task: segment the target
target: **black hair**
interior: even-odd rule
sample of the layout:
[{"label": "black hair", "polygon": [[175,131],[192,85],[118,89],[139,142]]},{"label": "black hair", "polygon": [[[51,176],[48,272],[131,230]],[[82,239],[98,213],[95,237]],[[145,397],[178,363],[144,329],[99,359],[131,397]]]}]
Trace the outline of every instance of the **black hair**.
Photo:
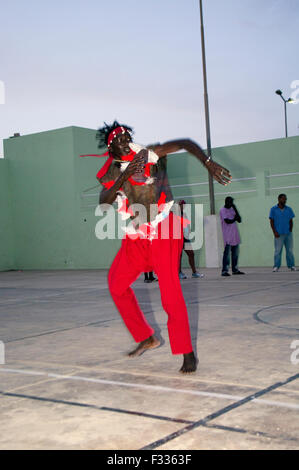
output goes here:
[{"label": "black hair", "polygon": [[286,194],[283,193],[279,195],[278,198],[279,199],[282,197],[287,197]]},{"label": "black hair", "polygon": [[111,131],[112,131],[116,128],[121,126],[125,128],[128,132],[132,133],[134,130],[130,127],[124,124],[119,124],[116,120],[110,125],[104,122],[105,125],[97,131],[96,138],[99,142],[98,147],[100,148],[108,145],[108,137]]}]

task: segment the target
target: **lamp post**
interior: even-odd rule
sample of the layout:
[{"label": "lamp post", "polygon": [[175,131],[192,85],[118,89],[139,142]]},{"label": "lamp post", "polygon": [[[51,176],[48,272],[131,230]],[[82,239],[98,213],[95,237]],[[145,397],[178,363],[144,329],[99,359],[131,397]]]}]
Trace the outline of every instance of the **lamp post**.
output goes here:
[{"label": "lamp post", "polygon": [[282,92],[281,90],[276,90],[276,92],[275,93],[281,97],[284,102],[284,106],[285,124],[285,135],[286,139],[288,137],[287,122],[287,111],[286,104],[288,103],[292,103],[295,101],[291,98],[287,98],[289,99],[287,100],[283,97]]},{"label": "lamp post", "polygon": [[[205,48],[204,30],[203,21],[203,15],[202,0],[199,0],[200,13],[201,27],[201,35],[202,55],[203,71],[204,93],[205,112],[206,128],[207,150],[208,157],[211,157],[211,142],[210,130],[209,107],[207,86],[207,78],[206,65]],[[209,189],[210,207],[210,211],[211,215],[215,215],[215,203],[214,188],[213,177],[209,174]]]}]

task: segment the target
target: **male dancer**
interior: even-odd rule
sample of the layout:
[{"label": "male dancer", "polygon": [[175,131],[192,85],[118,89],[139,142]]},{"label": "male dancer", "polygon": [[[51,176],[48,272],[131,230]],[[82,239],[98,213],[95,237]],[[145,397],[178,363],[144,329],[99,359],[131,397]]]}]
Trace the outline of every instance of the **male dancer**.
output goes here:
[{"label": "male dancer", "polygon": [[[130,286],[142,272],[155,271],[158,277],[163,308],[168,315],[168,330],[172,354],[182,354],[184,358],[180,373],[190,373],[196,371],[197,361],[193,351],[187,311],[178,275],[179,260],[183,245],[183,237],[173,236],[174,232],[181,232],[181,218],[172,212],[173,198],[165,175],[161,179],[157,170],[157,161],[170,153],[185,150],[195,156],[206,168],[216,181],[224,185],[230,182],[231,176],[229,171],[207,157],[197,144],[187,139],[171,141],[156,145],[152,152],[133,143],[131,136],[132,129],[115,121],[111,126],[106,124],[98,132],[99,147],[107,144],[109,158],[98,173],[97,178],[104,187],[100,195],[100,204],[112,204],[116,199],[119,205],[118,211],[126,219],[132,216],[131,206],[137,203],[145,206],[145,219],[135,226],[131,224],[124,239],[121,248],[113,262],[108,275],[108,282],[111,295],[127,327],[138,345],[128,356],[134,357],[141,355],[144,351],[158,347],[160,343],[153,330],[147,322],[144,315]],[[169,237],[164,237],[166,224],[169,229]]]}]

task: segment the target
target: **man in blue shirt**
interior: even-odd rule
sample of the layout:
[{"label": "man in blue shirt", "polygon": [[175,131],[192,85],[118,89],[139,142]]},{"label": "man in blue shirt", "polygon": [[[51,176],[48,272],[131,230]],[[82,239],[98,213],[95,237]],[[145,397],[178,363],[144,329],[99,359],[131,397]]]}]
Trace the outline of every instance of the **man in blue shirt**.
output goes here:
[{"label": "man in blue shirt", "polygon": [[278,197],[278,204],[272,207],[269,215],[270,223],[274,236],[274,244],[275,248],[274,259],[274,265],[273,272],[277,272],[281,265],[281,257],[283,246],[285,246],[286,252],[286,260],[288,268],[296,272],[295,261],[293,253],[293,238],[292,234],[294,213],[290,207],[286,205],[287,198],[285,194],[280,194]]}]

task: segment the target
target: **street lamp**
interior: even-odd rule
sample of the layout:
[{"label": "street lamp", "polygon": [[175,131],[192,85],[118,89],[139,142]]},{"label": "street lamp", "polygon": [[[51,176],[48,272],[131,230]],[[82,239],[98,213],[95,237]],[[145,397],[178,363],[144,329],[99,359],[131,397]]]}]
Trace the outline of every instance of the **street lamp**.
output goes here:
[{"label": "street lamp", "polygon": [[292,103],[295,101],[291,98],[287,98],[289,99],[287,100],[283,97],[282,92],[281,90],[276,90],[276,92],[275,93],[281,97],[284,102],[284,106],[285,122],[285,135],[286,139],[288,137],[287,124],[287,113],[286,104],[288,103]]}]

